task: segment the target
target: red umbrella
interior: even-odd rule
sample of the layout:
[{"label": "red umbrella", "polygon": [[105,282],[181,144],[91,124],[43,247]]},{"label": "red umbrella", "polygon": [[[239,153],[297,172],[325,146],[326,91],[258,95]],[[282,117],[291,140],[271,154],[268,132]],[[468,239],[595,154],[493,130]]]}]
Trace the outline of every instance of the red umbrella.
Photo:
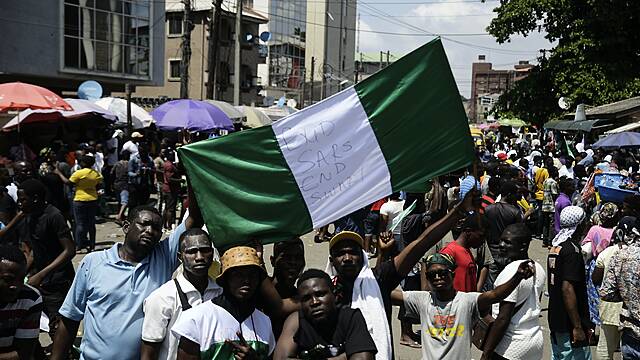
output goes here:
[{"label": "red umbrella", "polygon": [[42,87],[25,83],[17,82],[0,84],[0,112],[12,110],[37,109],[50,109],[73,110],[71,106],[60,97],[54,93]]}]

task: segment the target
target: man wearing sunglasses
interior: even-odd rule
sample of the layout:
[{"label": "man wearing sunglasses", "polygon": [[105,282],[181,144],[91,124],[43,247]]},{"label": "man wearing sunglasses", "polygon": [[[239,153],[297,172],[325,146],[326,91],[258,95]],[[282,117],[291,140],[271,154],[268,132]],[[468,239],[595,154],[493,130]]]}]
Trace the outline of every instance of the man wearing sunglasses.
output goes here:
[{"label": "man wearing sunglasses", "polygon": [[435,254],[428,257],[426,261],[426,274],[431,290],[427,291],[394,292],[392,296],[395,303],[404,303],[407,313],[416,316],[420,316],[422,327],[422,358],[426,360],[447,359],[470,359],[473,324],[479,319],[479,314],[487,312],[492,304],[498,303],[508,296],[518,285],[522,280],[531,277],[534,272],[531,261],[526,261],[520,264],[516,273],[510,280],[490,291],[482,293],[472,292],[467,293],[456,291],[453,285],[454,272],[456,267],[455,260],[449,254]]}]

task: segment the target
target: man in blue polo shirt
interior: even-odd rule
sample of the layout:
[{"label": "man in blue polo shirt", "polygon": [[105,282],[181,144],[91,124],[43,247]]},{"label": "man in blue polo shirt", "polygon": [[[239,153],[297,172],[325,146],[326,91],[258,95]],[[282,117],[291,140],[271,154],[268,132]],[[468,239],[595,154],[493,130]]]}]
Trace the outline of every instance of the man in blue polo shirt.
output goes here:
[{"label": "man in blue polo shirt", "polygon": [[155,208],[148,206],[140,206],[130,212],[128,220],[124,224],[125,239],[123,244],[116,244],[109,249],[89,254],[81,262],[72,285],[59,312],[62,320],[55,338],[51,360],[65,360],[75,338],[81,320],[84,319],[84,332],[81,348],[81,359],[139,359],[140,355],[142,323],[144,318],[143,301],[148,295],[170,279],[178,264],[177,256],[180,236],[186,229],[201,226],[201,221],[196,221],[194,205],[190,211],[191,216],[178,226],[168,239],[160,241],[162,233],[162,223],[161,216]]}]

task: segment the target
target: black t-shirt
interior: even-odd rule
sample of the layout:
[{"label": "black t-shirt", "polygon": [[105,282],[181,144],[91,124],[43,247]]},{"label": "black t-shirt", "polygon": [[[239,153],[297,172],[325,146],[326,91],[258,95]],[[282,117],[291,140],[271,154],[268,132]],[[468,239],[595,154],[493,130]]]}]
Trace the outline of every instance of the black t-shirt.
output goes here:
[{"label": "black t-shirt", "polygon": [[517,206],[503,202],[499,202],[488,206],[485,210],[485,217],[489,225],[489,230],[487,234],[487,243],[497,266],[502,268],[508,264],[508,260],[502,254],[499,247],[500,239],[502,233],[506,227],[513,224],[520,223],[523,221],[523,216],[521,211]]},{"label": "black t-shirt", "polygon": [[47,188],[47,194],[46,198],[47,202],[55,207],[60,210],[67,210],[69,206],[69,202],[65,195],[64,184],[58,175],[54,173],[49,173],[45,175],[40,177],[40,179]]},{"label": "black t-shirt", "polygon": [[[19,238],[21,242],[27,242],[33,250],[34,262],[33,266],[36,271],[40,271],[51,263],[64,250],[59,240],[62,238],[72,239],[70,231],[65,219],[58,209],[48,203],[41,214],[32,214],[22,219],[16,229]],[[72,261],[70,261],[49,273],[40,286],[51,291],[56,291],[60,285],[68,286],[74,278],[75,273],[73,267]]]},{"label": "black t-shirt", "polygon": [[[391,292],[398,287],[403,278],[398,272],[392,259],[384,262],[372,269],[373,274],[376,279],[379,286],[388,322],[391,328],[391,317],[392,311],[391,296]],[[340,305],[347,307],[351,306],[352,294],[343,294],[342,291],[344,288],[338,281],[335,285],[337,300]]]},{"label": "black t-shirt", "polygon": [[324,336],[317,332],[310,322],[306,320],[301,310],[299,312],[299,325],[298,330],[294,336],[294,341],[298,346],[298,354],[300,357],[304,351],[313,351],[317,358],[321,358],[334,357],[344,353],[348,357],[355,353],[366,352],[371,352],[376,353],[377,349],[373,340],[370,335],[364,318],[359,309],[353,309],[346,307],[339,307],[337,319],[334,329],[327,329],[326,334]]},{"label": "black t-shirt", "polygon": [[562,284],[564,280],[570,281],[573,286],[576,295],[577,303],[577,308],[584,327],[591,327],[589,316],[585,271],[585,264],[579,247],[569,240],[568,240],[551,249],[548,258],[547,264],[549,299],[549,311],[548,315],[550,330],[554,332],[570,332],[573,328],[567,311],[564,304],[563,297]]}]

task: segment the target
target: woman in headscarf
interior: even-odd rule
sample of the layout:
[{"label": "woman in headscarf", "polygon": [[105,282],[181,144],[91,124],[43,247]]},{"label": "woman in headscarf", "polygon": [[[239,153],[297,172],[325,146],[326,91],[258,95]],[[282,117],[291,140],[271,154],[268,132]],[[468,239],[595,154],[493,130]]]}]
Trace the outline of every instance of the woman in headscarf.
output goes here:
[{"label": "woman in headscarf", "polygon": [[618,220],[618,206],[612,203],[605,203],[598,212],[594,213],[592,220],[593,225],[581,243],[584,257],[585,255],[585,269],[587,277],[587,290],[590,316],[593,323],[597,325],[601,324],[599,313],[599,306],[600,300],[597,287],[592,283],[592,274],[595,268],[597,256],[605,249],[610,246],[613,232]]}]

